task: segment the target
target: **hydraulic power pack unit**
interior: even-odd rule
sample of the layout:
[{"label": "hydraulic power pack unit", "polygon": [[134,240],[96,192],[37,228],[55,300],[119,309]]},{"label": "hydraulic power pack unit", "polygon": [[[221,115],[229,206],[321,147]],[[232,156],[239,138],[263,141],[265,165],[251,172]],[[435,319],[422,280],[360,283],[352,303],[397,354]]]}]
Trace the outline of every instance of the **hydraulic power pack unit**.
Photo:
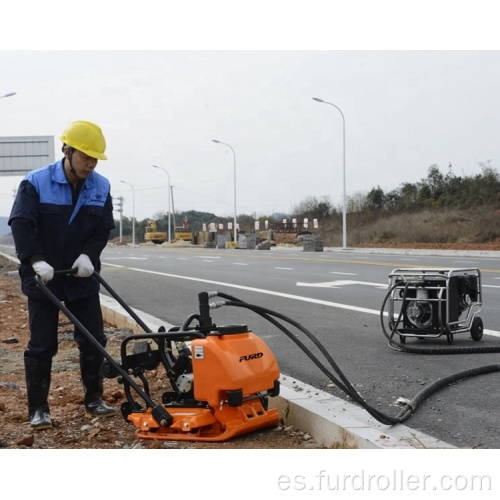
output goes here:
[{"label": "hydraulic power pack unit", "polygon": [[449,344],[453,343],[454,335],[465,332],[469,333],[474,341],[480,341],[483,335],[483,323],[479,315],[482,308],[481,298],[482,294],[481,275],[479,269],[435,269],[401,268],[392,270],[389,276],[388,309],[388,323],[391,335],[398,334],[402,344],[408,337],[425,338],[434,338],[446,335]]}]

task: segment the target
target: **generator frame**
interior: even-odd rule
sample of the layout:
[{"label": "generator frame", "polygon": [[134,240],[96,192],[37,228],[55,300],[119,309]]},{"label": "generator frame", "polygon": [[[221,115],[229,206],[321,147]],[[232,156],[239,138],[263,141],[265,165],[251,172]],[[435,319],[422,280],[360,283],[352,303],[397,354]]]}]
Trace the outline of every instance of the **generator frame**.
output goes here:
[{"label": "generator frame", "polygon": [[[397,333],[400,338],[401,343],[405,343],[408,336],[421,339],[436,338],[446,335],[449,344],[453,343],[453,336],[460,333],[469,332],[474,341],[478,341],[482,338],[483,330],[483,324],[481,319],[478,315],[482,309],[482,286],[480,269],[474,268],[458,268],[436,269],[412,268],[397,268],[390,273],[389,280],[388,321],[392,336]],[[418,314],[426,316],[422,324],[407,312],[411,306]]]}]

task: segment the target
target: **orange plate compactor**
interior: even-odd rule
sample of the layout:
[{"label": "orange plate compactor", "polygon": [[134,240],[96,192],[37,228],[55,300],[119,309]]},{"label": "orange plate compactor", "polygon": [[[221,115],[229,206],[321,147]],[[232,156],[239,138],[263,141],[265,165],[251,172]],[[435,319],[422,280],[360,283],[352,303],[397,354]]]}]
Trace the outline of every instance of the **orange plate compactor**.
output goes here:
[{"label": "orange plate compactor", "polygon": [[[121,342],[121,363],[114,359],[38,278],[37,283],[45,293],[77,327],[82,330],[104,356],[103,375],[109,378],[117,377],[124,388],[126,400],[121,407],[122,416],[137,428],[136,435],[142,439],[198,441],[214,442],[227,440],[236,436],[277,425],[279,421],[278,410],[268,408],[268,398],[279,395],[279,369],[275,357],[264,341],[242,324],[217,326],[212,323],[210,310],[225,305],[227,301],[210,299],[222,295],[217,292],[203,292],[199,294],[199,314],[192,314],[181,327],[174,327],[167,332],[163,326],[157,332],[153,332],[104,280],[98,273],[93,273],[95,277],[134,319],[145,333],[130,335]],[[161,395],[162,403],[152,401],[147,375],[148,370],[164,370],[169,382],[169,390]],[[58,272],[71,274],[73,270]]]},{"label": "orange plate compactor", "polygon": [[[268,410],[268,397],[279,394],[279,369],[273,354],[263,341],[247,329],[245,325],[233,325],[228,327],[221,327],[191,341],[189,346],[180,348],[174,362],[166,365],[174,391],[163,394],[163,407],[171,417],[165,427],[155,418],[154,409],[150,407],[145,411],[135,410],[126,404],[124,414],[137,428],[137,436],[144,439],[157,439],[223,441],[235,436],[278,424],[277,409]],[[171,349],[167,340],[167,353]],[[179,371],[176,364],[182,367]]]}]

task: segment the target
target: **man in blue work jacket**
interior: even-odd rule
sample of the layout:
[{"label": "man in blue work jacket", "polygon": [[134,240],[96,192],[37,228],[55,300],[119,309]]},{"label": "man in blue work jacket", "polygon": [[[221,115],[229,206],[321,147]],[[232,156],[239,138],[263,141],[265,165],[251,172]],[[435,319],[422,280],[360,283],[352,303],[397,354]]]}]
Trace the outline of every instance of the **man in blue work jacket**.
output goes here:
[{"label": "man in blue work jacket", "polygon": [[[62,134],[64,157],[54,163],[32,171],[21,182],[12,209],[9,220],[20,265],[19,271],[23,292],[28,298],[30,337],[24,356],[30,426],[38,430],[52,427],[48,399],[51,377],[52,360],[58,349],[58,332],[59,308],[46,295],[35,280],[35,274],[81,323],[87,331],[87,335],[75,326],[74,337],[79,347],[81,375],[84,388],[84,404],[87,417],[116,415],[116,409],[107,406],[102,399],[103,389],[103,377],[101,371],[103,355],[88,338],[88,332],[105,348],[106,342],[99,299],[99,283],[93,274],[100,271],[100,255],[107,243],[110,231],[115,227],[109,181],[94,170],[99,160],[106,160],[106,141],[98,125],[85,121],[74,121]],[[72,275],[54,274],[54,270],[77,269]]]}]

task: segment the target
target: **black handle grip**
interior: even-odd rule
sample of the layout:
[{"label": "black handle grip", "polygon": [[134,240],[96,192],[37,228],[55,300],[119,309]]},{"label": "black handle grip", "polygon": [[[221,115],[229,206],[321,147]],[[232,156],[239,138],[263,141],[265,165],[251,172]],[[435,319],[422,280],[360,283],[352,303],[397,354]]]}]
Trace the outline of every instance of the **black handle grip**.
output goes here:
[{"label": "black handle grip", "polygon": [[56,270],[55,269],[54,274],[60,274],[71,275],[76,273],[78,269],[79,268],[72,268],[70,269]]}]

